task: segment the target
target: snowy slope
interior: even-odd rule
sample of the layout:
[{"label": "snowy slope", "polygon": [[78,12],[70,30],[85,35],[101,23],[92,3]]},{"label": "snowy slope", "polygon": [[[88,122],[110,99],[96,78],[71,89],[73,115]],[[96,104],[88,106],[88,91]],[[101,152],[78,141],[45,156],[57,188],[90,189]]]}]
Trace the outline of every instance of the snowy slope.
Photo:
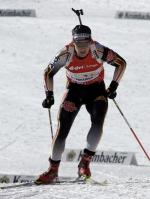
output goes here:
[{"label": "snowy slope", "polygon": [[[150,100],[149,76],[150,72],[149,66],[150,60],[149,51],[150,53],[150,21],[130,20],[120,20],[115,18],[115,14],[117,10],[126,10],[149,11],[150,5],[148,0],[139,1],[135,0],[129,1],[117,0],[92,0],[60,0],[0,0],[0,8],[31,8],[36,9],[37,14],[37,18],[0,18],[0,84],[1,86],[0,93],[0,172],[3,173],[33,174],[37,175],[47,169],[51,143],[51,138],[48,120],[48,112],[41,107],[41,102],[45,96],[43,86],[43,70],[58,50],[71,40],[71,30],[78,22],[77,18],[73,13],[70,8],[83,8],[85,13],[82,19],[84,23],[90,26],[93,31],[93,38],[105,45],[113,49],[123,56],[127,61],[127,70],[119,86],[117,101],[133,127],[148,153],[150,153],[149,137],[150,127],[149,123],[150,115],[150,108],[149,104]],[[148,198],[148,185],[147,181],[150,176],[149,162],[144,155],[135,139],[118,112],[111,100],[109,104],[109,109],[105,124],[104,133],[98,149],[107,150],[132,151],[136,153],[138,163],[149,167],[131,167],[103,166],[93,165],[93,174],[95,178],[102,179],[107,179],[115,184],[102,188],[96,187],[88,188],[85,185],[80,193],[79,187],[54,187],[44,188],[22,189],[17,193],[14,191],[0,193],[1,198],[8,198],[14,194],[11,198],[24,198],[28,196],[31,198],[49,198],[49,194],[53,193],[53,198],[85,198],[97,198],[97,194],[101,194],[101,198]],[[66,148],[84,148],[85,144],[87,131],[89,127],[89,117],[83,107],[75,121],[67,140]],[[57,113],[65,85],[65,71],[61,70],[55,77],[55,104],[52,109],[53,125],[55,130],[57,123]],[[63,163],[60,170],[60,175],[76,175],[77,164],[67,164],[66,167]],[[113,72],[113,67],[105,64],[107,86],[111,80]],[[115,185],[120,180],[126,182],[130,177],[139,183]]]}]

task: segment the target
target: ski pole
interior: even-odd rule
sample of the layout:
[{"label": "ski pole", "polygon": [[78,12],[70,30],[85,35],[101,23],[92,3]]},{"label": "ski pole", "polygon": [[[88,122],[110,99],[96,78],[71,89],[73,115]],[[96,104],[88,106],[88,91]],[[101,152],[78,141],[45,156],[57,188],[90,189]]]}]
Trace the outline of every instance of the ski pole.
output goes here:
[{"label": "ski pole", "polygon": [[49,108],[48,110],[49,120],[50,126],[51,136],[53,140],[53,129],[52,125],[51,112]]},{"label": "ski pole", "polygon": [[145,154],[149,161],[150,161],[150,158],[148,154],[144,148],[141,142],[132,128],[127,119],[124,115],[120,108],[118,104],[115,100],[114,98],[113,101],[120,113],[128,126],[135,138],[139,144],[141,148]]}]

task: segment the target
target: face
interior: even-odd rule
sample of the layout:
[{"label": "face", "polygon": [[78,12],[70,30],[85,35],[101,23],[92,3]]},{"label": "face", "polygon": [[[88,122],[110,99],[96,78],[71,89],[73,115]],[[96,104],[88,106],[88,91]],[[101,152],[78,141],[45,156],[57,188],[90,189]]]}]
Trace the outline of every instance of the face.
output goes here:
[{"label": "face", "polygon": [[76,52],[78,56],[82,58],[83,57],[84,57],[89,53],[91,41],[77,41],[79,42],[74,42]]}]

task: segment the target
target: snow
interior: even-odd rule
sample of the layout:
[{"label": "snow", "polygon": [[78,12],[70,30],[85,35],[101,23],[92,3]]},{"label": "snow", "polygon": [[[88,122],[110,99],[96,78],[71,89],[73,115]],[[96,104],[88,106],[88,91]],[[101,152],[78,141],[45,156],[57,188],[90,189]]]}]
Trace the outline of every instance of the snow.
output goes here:
[{"label": "snow", "polygon": [[[60,49],[71,40],[71,29],[78,23],[78,19],[71,10],[72,6],[76,9],[83,8],[85,14],[82,18],[83,22],[91,27],[93,34],[93,38],[105,45],[113,49],[125,58],[127,62],[127,69],[118,89],[118,95],[116,99],[119,105],[135,131],[147,152],[150,154],[149,136],[150,128],[149,122],[150,118],[150,95],[149,78],[150,70],[149,68],[150,58],[149,54],[150,50],[150,22],[146,20],[120,20],[115,18],[115,14],[117,10],[149,11],[150,5],[149,0],[125,0],[127,1],[119,0],[92,0],[60,0],[0,0],[0,8],[12,8],[35,9],[37,14],[37,18],[0,17],[0,86],[1,84],[0,94],[0,173],[32,174],[37,175],[46,170],[48,166],[48,159],[51,148],[51,137],[47,110],[43,110],[41,103],[45,96],[43,86],[43,70],[56,53]],[[150,194],[150,171],[149,162],[112,101],[110,99],[109,104],[109,109],[105,123],[104,133],[100,143],[98,149],[102,150],[125,151],[131,151],[136,153],[137,160],[140,166],[91,165],[93,177],[99,181],[108,180],[108,186],[74,185],[70,185],[23,188],[0,191],[0,198],[4,199],[8,198],[15,199],[19,198],[62,199],[91,198],[112,199],[125,198],[148,199]],[[85,145],[87,131],[89,127],[90,123],[88,115],[83,107],[75,121],[67,140],[66,148],[82,149]],[[61,70],[55,77],[55,104],[52,108],[53,127],[56,131],[57,121],[57,114],[59,106],[65,87],[65,71]],[[65,176],[69,175],[76,176],[77,168],[77,163],[62,163],[59,174]],[[113,72],[113,68],[105,63],[106,75],[106,84],[108,85],[112,78]]]}]

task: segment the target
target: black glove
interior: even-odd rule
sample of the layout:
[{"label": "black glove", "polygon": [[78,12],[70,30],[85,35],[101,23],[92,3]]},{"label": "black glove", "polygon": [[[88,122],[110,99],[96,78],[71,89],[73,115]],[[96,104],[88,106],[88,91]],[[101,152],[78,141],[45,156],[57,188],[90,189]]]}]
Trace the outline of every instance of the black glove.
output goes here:
[{"label": "black glove", "polygon": [[50,107],[54,104],[54,100],[53,91],[46,91],[46,99],[44,99],[44,101],[42,103],[43,108],[52,108]]},{"label": "black glove", "polygon": [[116,96],[117,95],[116,90],[118,86],[118,83],[116,81],[112,81],[106,92],[107,92],[107,97],[111,99],[114,99]]}]

